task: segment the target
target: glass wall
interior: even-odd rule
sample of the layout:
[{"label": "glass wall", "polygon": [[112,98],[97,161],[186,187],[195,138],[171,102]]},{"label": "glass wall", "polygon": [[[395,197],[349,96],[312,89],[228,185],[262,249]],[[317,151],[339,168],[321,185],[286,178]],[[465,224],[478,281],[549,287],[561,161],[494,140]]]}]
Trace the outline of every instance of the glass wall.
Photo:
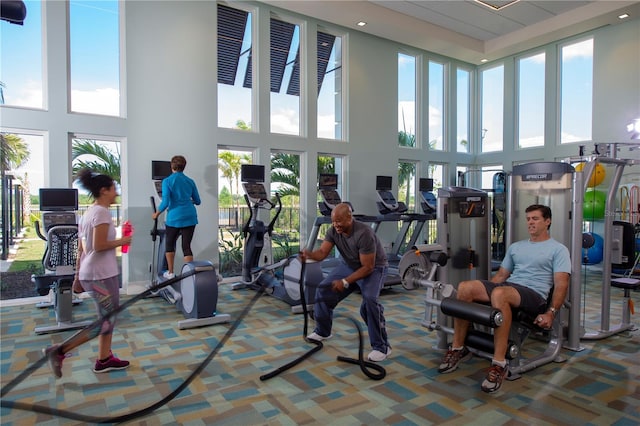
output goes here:
[{"label": "glass wall", "polygon": [[561,115],[560,138],[561,143],[588,141],[592,140],[592,104],[593,82],[593,38],[582,41],[561,46]]},{"label": "glass wall", "polygon": [[69,2],[70,84],[71,95],[70,100],[71,111],[114,116],[120,116],[120,49],[119,26],[119,2],[115,0],[96,1],[92,0],[75,0]]}]

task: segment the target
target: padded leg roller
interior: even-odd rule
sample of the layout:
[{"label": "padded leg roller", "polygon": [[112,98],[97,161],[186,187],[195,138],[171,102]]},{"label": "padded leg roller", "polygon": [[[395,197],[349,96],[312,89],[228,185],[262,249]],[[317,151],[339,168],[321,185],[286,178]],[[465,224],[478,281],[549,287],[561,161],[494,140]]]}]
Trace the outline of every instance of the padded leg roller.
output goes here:
[{"label": "padded leg roller", "polygon": [[490,306],[476,303],[472,303],[461,301],[451,297],[445,298],[441,301],[440,308],[443,313],[450,316],[459,318],[494,328],[500,326],[503,322],[503,317],[501,311]]}]

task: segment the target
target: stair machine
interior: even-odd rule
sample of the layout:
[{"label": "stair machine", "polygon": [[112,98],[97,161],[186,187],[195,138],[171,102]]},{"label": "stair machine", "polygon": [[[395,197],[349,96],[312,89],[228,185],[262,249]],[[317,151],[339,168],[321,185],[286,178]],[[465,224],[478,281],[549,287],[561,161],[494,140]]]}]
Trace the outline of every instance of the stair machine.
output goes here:
[{"label": "stair machine", "polygon": [[[421,325],[438,333],[436,348],[443,350],[449,347],[448,335],[453,335],[453,317],[462,317],[473,322],[466,344],[475,354],[488,358],[493,354],[493,329],[502,323],[502,313],[488,305],[458,301],[454,296],[459,281],[474,279],[488,279],[491,270],[490,247],[490,204],[486,191],[460,187],[438,190],[438,240],[436,244],[418,245],[402,257],[399,267],[404,287],[408,289],[425,288],[425,313]],[[573,167],[564,163],[542,162],[515,166],[509,178],[507,198],[507,216],[511,219],[507,228],[507,244],[528,238],[524,210],[531,204],[547,204],[553,211],[551,236],[568,247],[572,258],[572,273],[568,298],[556,319],[551,330],[543,330],[535,327],[531,318],[525,318],[521,312],[514,312],[509,345],[506,356],[510,359],[509,379],[514,380],[524,373],[547,363],[565,361],[560,354],[562,347],[576,351],[580,351],[580,270],[582,243],[582,225],[581,194],[572,188],[582,188],[582,173],[574,173]],[[525,359],[522,349],[524,341],[532,333],[547,343],[544,351]]]},{"label": "stair machine", "polygon": [[[320,212],[320,216],[316,217],[306,246],[307,250],[313,250],[318,240],[321,228],[326,225],[331,226],[331,213],[336,206],[343,202],[337,190],[338,186],[338,174],[320,174],[318,186],[318,192],[321,199],[318,203],[318,208]],[[351,206],[352,214],[354,219],[360,222],[371,224],[373,229],[377,230],[380,224],[381,216],[375,216],[358,214],[354,213],[353,206],[347,201],[343,201]],[[401,283],[400,276],[392,271],[389,271],[383,287],[387,288]],[[322,269],[331,269],[338,264],[338,257],[329,257],[321,262]],[[398,221],[395,217],[391,220]]]},{"label": "stair machine", "polygon": [[[398,266],[403,253],[408,249],[416,245],[422,234],[422,231],[426,221],[434,218],[434,214],[425,214],[408,212],[408,208],[405,203],[397,200],[391,191],[392,189],[392,176],[376,176],[376,184],[377,206],[379,213],[373,225],[373,229],[378,234],[383,223],[392,223],[400,226],[394,241],[392,242],[391,248],[387,253],[389,265],[385,287],[386,286],[401,284],[401,278],[399,273]],[[425,194],[432,202],[432,198]],[[426,207],[429,207],[425,200]]]},{"label": "stair machine", "polygon": [[[322,280],[322,270],[319,262],[308,262],[305,266],[305,281],[307,285],[304,295],[300,294],[300,284],[302,265],[297,255],[291,256],[273,264],[271,237],[274,226],[282,208],[279,194],[275,194],[276,204],[269,199],[264,183],[264,165],[248,165],[244,164],[241,169],[241,177],[243,188],[245,192],[245,200],[250,211],[250,216],[243,228],[243,234],[245,238],[242,272],[242,282],[232,284],[232,290],[250,288],[254,289],[265,288],[265,293],[283,301],[291,306],[292,313],[300,313],[304,311],[303,304],[303,296],[309,309],[313,309],[316,288]],[[260,218],[260,211],[276,209],[275,214],[267,226]],[[281,268],[282,274],[278,275]]]},{"label": "stair machine", "polygon": [[89,320],[74,322],[72,308],[76,304],[80,304],[82,300],[74,297],[72,289],[76,267],[79,241],[76,214],[78,207],[78,189],[66,188],[41,188],[39,192],[40,206],[44,235],[41,233],[39,221],[34,222],[37,235],[47,243],[43,257],[44,275],[32,275],[31,279],[35,286],[36,292],[42,296],[50,294],[52,299],[50,302],[42,302],[35,305],[39,308],[53,307],[55,311],[56,325],[35,327],[35,333],[42,334],[82,328],[93,322]]}]

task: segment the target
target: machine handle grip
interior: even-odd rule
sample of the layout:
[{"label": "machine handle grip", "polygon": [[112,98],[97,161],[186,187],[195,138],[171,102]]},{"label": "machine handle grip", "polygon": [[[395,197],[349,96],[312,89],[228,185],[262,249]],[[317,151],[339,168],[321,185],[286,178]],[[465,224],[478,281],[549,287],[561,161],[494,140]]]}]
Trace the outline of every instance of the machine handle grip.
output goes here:
[{"label": "machine handle grip", "polygon": [[[155,242],[158,234],[158,221],[157,217],[154,221],[153,227],[151,231],[152,241]],[[153,213],[157,212],[156,202],[155,201],[155,197],[151,195],[150,200],[151,204],[153,212]]]},{"label": "machine handle grip", "polygon": [[47,237],[44,236],[41,232],[40,228],[39,221],[36,220],[35,223],[35,230],[38,237],[45,241],[47,241]]}]

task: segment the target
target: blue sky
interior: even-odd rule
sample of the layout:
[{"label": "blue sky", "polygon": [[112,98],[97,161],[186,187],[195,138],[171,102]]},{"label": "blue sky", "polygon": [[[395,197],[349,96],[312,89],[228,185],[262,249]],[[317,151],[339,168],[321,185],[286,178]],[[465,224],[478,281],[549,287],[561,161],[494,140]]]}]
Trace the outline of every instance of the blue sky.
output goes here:
[{"label": "blue sky", "polygon": [[[119,115],[119,50],[118,1],[71,0],[70,5],[70,50],[72,105],[74,111],[113,115]],[[42,6],[40,0],[26,0],[27,17],[23,26],[0,22],[0,79],[6,86],[4,90],[6,104],[42,108],[43,79]],[[590,89],[583,84],[590,81],[592,56],[590,43],[582,43],[564,50],[565,70],[571,77],[563,80],[564,99],[570,94],[571,101],[563,110],[563,140],[580,140],[587,127],[590,135],[590,116],[585,123],[584,106],[591,103]],[[398,130],[403,130],[401,114],[404,110],[404,128],[413,134],[416,128],[415,117],[415,61],[399,65]],[[299,133],[299,97],[272,93],[272,131],[280,133]],[[250,122],[250,91],[219,84],[220,96],[238,102],[221,109],[220,121],[233,120],[233,125],[239,116]],[[521,86],[523,99],[534,99],[542,86],[544,63],[535,69],[535,61],[531,61],[524,76],[529,81]],[[523,139],[536,138],[544,110],[534,107],[526,109],[519,134]],[[495,121],[491,112],[494,103],[486,104],[488,109],[483,115],[483,127],[490,129],[485,140],[487,144],[502,143],[501,121]],[[331,135],[334,123],[332,111],[322,111],[322,105],[332,105],[331,97],[334,93],[328,92],[329,101],[319,104],[319,131]],[[441,110],[427,106],[431,127],[429,135],[441,135]],[[487,83],[485,88],[490,94],[502,93],[501,79]],[[430,95],[429,103],[438,106],[443,104],[439,90]],[[466,133],[465,123],[460,123],[458,134]],[[34,174],[41,173],[41,162],[35,167]],[[230,111],[233,116],[223,118],[224,111]],[[238,75],[244,76],[243,69],[239,69]],[[501,98],[495,95],[495,100],[500,104]],[[328,128],[324,131],[322,122]],[[41,140],[32,143],[42,144]],[[536,74],[540,80],[535,82]]]}]

